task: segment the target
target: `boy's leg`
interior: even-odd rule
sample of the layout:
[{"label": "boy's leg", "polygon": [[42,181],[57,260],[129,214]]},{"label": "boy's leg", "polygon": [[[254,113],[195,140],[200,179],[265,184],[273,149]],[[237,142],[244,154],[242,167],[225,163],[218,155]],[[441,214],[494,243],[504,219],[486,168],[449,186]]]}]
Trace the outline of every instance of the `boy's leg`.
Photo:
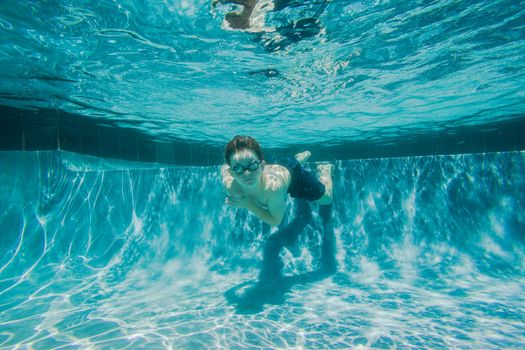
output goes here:
[{"label": "boy's leg", "polygon": [[321,198],[316,201],[321,205],[327,205],[332,203],[333,199],[333,189],[332,174],[334,167],[334,165],[327,163],[319,164],[317,168],[319,175],[319,181],[323,183],[325,187],[325,192]]},{"label": "boy's leg", "polygon": [[[319,178],[320,182],[325,186],[325,194],[316,202],[322,205],[327,205],[332,203],[333,199],[333,190],[332,173],[335,166],[329,163],[318,164],[317,170],[318,168]],[[301,166],[311,157],[311,151],[303,151],[295,155],[295,159],[298,161]]]}]

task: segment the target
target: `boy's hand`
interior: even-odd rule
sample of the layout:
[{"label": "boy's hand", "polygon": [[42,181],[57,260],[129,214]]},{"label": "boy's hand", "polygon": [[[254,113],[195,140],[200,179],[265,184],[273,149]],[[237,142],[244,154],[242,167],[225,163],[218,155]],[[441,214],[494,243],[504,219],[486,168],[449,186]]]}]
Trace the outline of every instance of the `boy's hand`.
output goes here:
[{"label": "boy's hand", "polygon": [[240,208],[248,208],[252,206],[253,204],[253,200],[249,197],[243,194],[239,194],[241,195],[231,195],[226,197],[225,203],[230,206]]}]

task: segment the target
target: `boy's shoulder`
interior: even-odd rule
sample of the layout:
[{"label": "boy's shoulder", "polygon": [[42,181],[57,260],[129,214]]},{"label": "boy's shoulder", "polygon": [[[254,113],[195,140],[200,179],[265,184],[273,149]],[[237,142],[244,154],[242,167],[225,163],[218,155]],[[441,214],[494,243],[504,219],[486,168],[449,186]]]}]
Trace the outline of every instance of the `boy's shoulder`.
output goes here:
[{"label": "boy's shoulder", "polygon": [[281,165],[275,164],[266,164],[264,171],[266,175],[267,185],[272,191],[287,190],[289,186],[291,181],[291,177],[290,173],[287,168]]}]

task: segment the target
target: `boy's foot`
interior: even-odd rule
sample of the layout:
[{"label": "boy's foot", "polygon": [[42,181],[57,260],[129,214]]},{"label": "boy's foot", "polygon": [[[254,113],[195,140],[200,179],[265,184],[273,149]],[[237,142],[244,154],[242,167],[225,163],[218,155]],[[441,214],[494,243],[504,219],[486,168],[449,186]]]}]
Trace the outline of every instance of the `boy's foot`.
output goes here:
[{"label": "boy's foot", "polygon": [[309,159],[311,155],[311,152],[309,151],[304,151],[295,155],[295,158],[301,165]]}]

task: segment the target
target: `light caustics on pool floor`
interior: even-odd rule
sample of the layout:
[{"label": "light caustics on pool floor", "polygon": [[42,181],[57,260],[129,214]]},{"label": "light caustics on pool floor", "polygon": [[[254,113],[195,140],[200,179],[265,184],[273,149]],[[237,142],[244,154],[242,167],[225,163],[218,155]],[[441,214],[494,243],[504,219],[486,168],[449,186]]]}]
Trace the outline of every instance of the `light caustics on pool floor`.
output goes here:
[{"label": "light caustics on pool floor", "polygon": [[[282,251],[285,279],[246,303],[234,303],[228,294],[233,290],[250,289],[258,275],[264,243],[271,230],[249,215],[224,207],[217,167],[159,167],[128,163],[114,163],[62,152],[0,152],[1,235],[0,280],[0,348],[141,348],[206,349],[308,348],[481,349],[521,348],[525,345],[524,218],[525,189],[524,152],[366,160],[338,162],[334,176],[336,192],[333,229],[335,236],[337,271],[332,274],[318,274],[323,229],[315,207],[313,220],[292,247]],[[286,219],[292,216],[294,203],[290,201]]]}]

